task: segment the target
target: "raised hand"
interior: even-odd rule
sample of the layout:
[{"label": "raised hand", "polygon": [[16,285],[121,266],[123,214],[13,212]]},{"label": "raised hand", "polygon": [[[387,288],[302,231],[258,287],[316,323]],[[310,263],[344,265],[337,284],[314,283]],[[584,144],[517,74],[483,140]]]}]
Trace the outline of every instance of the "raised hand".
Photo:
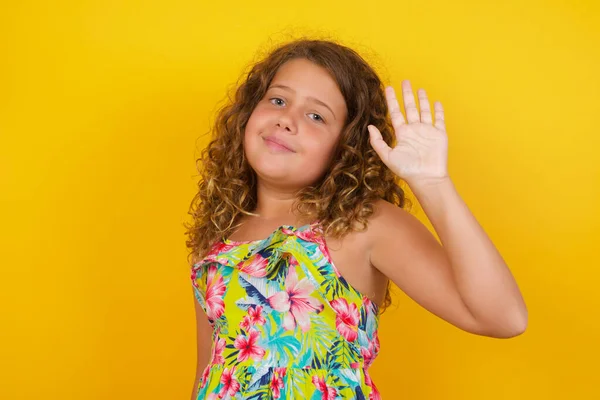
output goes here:
[{"label": "raised hand", "polygon": [[448,178],[447,160],[448,156],[448,142],[445,128],[443,107],[440,102],[434,102],[435,120],[434,125],[428,99],[424,89],[418,89],[420,113],[416,106],[412,89],[409,80],[403,80],[402,87],[404,106],[408,123],[406,123],[393,88],[389,85],[386,89],[386,97],[389,110],[396,137],[396,144],[393,149],[385,143],[379,130],[373,125],[368,126],[371,144],[386,166],[411,186],[423,183],[435,183]]}]

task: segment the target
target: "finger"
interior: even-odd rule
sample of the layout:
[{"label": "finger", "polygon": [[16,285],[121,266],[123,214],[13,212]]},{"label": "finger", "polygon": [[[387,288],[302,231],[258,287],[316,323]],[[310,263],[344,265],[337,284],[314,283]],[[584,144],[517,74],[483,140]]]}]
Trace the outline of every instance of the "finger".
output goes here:
[{"label": "finger", "polygon": [[380,131],[376,127],[372,125],[368,125],[367,129],[369,130],[370,138],[370,142],[375,151],[382,160],[386,165],[388,164],[389,154],[392,149],[391,149],[383,139]]},{"label": "finger", "polygon": [[445,132],[446,130],[445,122],[444,117],[444,111],[441,102],[440,103],[439,101],[434,103],[435,121],[435,122],[434,126],[439,129]]},{"label": "finger", "polygon": [[402,91],[404,102],[405,111],[407,116],[408,123],[416,123],[420,122],[419,112],[416,106],[414,95],[410,84],[409,80],[404,80],[402,83]]},{"label": "finger", "polygon": [[397,131],[399,126],[405,124],[404,117],[402,113],[394,90],[392,86],[388,86],[386,89],[386,98],[389,111],[393,126]]},{"label": "finger", "polygon": [[426,93],[424,89],[419,89],[417,92],[419,101],[420,113],[420,119],[422,123],[432,124],[432,118],[429,101]]}]

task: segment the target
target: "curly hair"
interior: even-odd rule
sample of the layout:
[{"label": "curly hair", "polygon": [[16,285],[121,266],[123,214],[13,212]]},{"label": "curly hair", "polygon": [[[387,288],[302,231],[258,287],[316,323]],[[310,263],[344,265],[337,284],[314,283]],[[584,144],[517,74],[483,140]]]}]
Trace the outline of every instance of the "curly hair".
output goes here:
[{"label": "curly hair", "polygon": [[[301,58],[306,59],[326,69],[338,85],[347,105],[347,117],[326,173],[315,183],[298,191],[293,206],[306,220],[319,221],[325,234],[340,238],[353,231],[365,231],[376,200],[383,199],[399,207],[411,209],[412,203],[405,195],[404,183],[385,166],[370,144],[367,127],[370,123],[380,130],[385,141],[392,146],[395,139],[385,96],[385,87],[373,68],[354,50],[331,40],[302,39],[290,41],[278,47],[253,65],[229,102],[219,110],[213,127],[211,140],[195,163],[200,175],[197,194],[193,198],[188,214],[193,216],[193,224],[184,224],[189,239],[186,243],[192,258],[191,264],[203,258],[215,241],[229,236],[239,225],[235,225],[243,215],[252,215],[257,205],[257,176],[247,161],[244,152],[244,130],[254,108],[263,97],[279,67],[289,60]],[[391,304],[390,281],[381,307],[382,311]]]}]

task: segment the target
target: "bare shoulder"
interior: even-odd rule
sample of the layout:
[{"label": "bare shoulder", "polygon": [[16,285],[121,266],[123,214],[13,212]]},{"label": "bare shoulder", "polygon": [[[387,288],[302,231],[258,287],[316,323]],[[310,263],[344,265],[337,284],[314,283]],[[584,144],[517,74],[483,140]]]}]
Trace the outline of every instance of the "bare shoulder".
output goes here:
[{"label": "bare shoulder", "polygon": [[434,235],[419,219],[407,211],[385,201],[379,201],[374,208],[369,234],[369,261],[372,267],[379,271],[422,307],[448,322],[466,331],[479,334],[484,332],[464,303],[456,285],[450,261],[441,244]]},{"label": "bare shoulder", "polygon": [[399,268],[410,264],[417,265],[420,261],[431,262],[443,262],[444,256],[441,245],[432,233],[418,218],[406,210],[395,205],[385,200],[381,199],[374,204],[374,212],[369,222],[368,239],[368,248],[371,265],[393,279]]},{"label": "bare shoulder", "polygon": [[370,247],[381,239],[393,235],[397,237],[397,235],[409,235],[429,233],[427,229],[416,217],[406,210],[383,199],[378,199],[373,206],[373,213],[369,221],[368,238]]}]

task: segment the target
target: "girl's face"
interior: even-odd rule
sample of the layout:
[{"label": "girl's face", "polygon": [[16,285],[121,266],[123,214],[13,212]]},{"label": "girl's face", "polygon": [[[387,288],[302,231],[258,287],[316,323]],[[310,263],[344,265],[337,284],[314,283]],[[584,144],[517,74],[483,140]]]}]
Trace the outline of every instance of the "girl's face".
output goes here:
[{"label": "girl's face", "polygon": [[245,128],[244,144],[247,161],[263,182],[295,190],[313,183],[323,174],[343,128],[347,114],[346,103],[336,83],[325,69],[305,59],[293,59],[282,65],[276,73],[265,95],[254,109]]}]

